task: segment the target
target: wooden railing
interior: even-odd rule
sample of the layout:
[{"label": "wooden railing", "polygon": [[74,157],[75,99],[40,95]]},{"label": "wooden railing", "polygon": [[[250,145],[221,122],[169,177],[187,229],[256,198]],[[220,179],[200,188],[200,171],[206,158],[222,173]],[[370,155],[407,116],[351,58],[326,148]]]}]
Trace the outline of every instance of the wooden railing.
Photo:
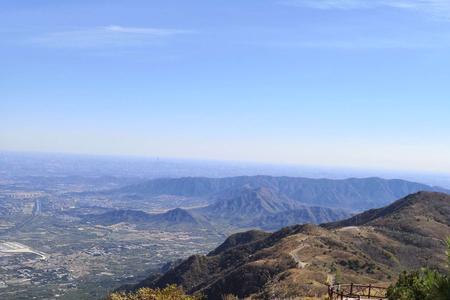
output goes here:
[{"label": "wooden railing", "polygon": [[386,295],[387,289],[383,287],[371,285],[372,284],[366,285],[356,284],[350,283],[352,284],[345,284],[335,285],[329,286],[328,291],[329,296],[330,300],[336,300],[353,299],[364,300],[368,299],[381,300],[387,299]]}]

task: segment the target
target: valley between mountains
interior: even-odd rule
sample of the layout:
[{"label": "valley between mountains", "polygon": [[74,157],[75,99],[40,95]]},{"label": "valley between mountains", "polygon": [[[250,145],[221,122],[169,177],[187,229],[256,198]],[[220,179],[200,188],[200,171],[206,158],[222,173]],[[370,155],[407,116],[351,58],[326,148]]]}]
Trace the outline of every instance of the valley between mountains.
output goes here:
[{"label": "valley between mountains", "polygon": [[[207,230],[225,234],[246,229],[259,229],[274,231],[286,226],[305,223],[319,224],[345,219],[356,213],[366,209],[380,207],[400,198],[418,191],[427,191],[446,192],[446,189],[400,180],[388,180],[376,178],[336,180],[283,177],[257,176],[226,178],[200,178],[158,179],[87,197],[93,202],[96,197],[114,199],[115,206],[127,206],[127,209],[113,209],[100,214],[82,216],[83,220],[96,224],[111,225],[123,222],[131,223],[143,228],[163,228],[169,230],[187,229],[192,230]],[[159,214],[144,212],[152,209],[157,202],[168,211]],[[169,210],[171,203],[177,207]],[[137,209],[128,209],[133,206]]]},{"label": "valley between mountains", "polygon": [[426,265],[439,266],[444,259],[443,240],[448,234],[448,190],[409,181],[374,178],[356,178],[340,180],[261,176],[249,176],[218,178],[195,177],[143,180],[108,177],[90,178],[61,176],[57,177],[19,177],[0,182],[0,267],[3,273],[0,279],[0,299],[46,299],[81,300],[102,299],[111,291],[121,287],[132,289],[138,286],[162,287],[172,283],[180,285],[190,293],[200,292],[212,299],[220,299],[225,294],[233,294],[240,297],[285,298],[307,295],[323,295],[327,284],[339,277],[343,282],[388,283],[402,270]]}]

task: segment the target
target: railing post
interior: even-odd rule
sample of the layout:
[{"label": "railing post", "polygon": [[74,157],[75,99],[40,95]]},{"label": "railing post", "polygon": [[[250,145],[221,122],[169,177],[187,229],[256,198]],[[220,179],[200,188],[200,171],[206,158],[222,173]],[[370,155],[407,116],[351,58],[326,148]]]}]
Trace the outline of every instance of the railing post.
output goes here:
[{"label": "railing post", "polygon": [[379,287],[375,285],[370,284],[364,285],[352,283],[347,284],[328,285],[328,293],[330,300],[359,299],[357,300],[368,299],[366,300],[378,299],[382,300],[387,299],[383,294],[383,292],[385,296],[387,289],[383,287]]}]

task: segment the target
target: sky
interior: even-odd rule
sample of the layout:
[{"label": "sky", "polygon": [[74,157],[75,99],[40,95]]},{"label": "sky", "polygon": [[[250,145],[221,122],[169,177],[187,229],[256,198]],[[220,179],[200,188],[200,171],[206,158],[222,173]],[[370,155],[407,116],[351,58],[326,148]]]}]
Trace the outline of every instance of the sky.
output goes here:
[{"label": "sky", "polygon": [[122,1],[116,0],[28,1],[0,0],[0,151],[19,151],[152,156],[183,158],[228,160],[314,165],[450,172],[450,0],[203,0]]}]

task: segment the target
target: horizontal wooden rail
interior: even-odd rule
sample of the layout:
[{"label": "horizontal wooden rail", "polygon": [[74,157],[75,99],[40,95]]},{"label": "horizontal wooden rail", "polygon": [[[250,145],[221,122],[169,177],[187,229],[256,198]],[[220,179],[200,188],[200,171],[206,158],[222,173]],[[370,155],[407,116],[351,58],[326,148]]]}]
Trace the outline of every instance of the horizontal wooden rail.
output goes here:
[{"label": "horizontal wooden rail", "polygon": [[352,284],[345,284],[333,285],[329,286],[328,291],[329,296],[330,300],[338,300],[351,299],[364,300],[368,299],[381,300],[387,299],[386,295],[387,291],[386,287],[375,286],[370,284],[368,285],[356,284],[350,283]]}]

